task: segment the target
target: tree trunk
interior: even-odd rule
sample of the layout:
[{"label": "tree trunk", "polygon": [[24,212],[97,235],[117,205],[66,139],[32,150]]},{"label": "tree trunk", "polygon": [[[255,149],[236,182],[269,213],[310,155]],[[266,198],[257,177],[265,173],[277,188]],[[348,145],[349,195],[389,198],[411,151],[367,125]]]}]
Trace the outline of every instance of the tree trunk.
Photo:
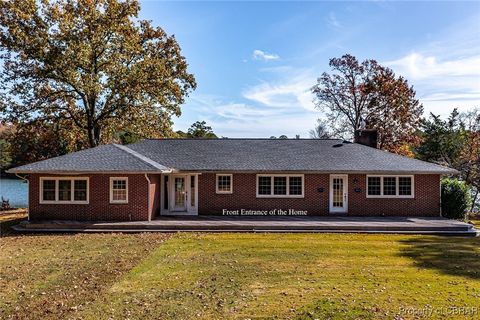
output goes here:
[{"label": "tree trunk", "polygon": [[94,131],[92,126],[89,126],[87,129],[88,138],[89,142],[89,144],[91,148],[96,147],[96,145],[94,135]]},{"label": "tree trunk", "polygon": [[95,126],[94,124],[94,137],[96,146],[98,146],[100,143],[100,136],[101,130],[100,126],[96,124]]},{"label": "tree trunk", "polygon": [[87,132],[88,130],[88,136],[89,144],[91,148],[98,146],[100,142],[100,136],[101,130],[100,126],[92,124],[93,125],[88,126]]}]

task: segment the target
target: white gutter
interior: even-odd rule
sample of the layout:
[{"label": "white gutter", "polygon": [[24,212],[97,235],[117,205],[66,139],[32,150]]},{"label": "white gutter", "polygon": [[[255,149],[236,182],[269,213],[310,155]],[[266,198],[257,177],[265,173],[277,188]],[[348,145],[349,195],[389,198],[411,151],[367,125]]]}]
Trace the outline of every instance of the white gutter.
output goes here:
[{"label": "white gutter", "polygon": [[147,207],[148,213],[148,219],[149,223],[151,221],[151,217],[150,202],[150,184],[151,182],[149,178],[148,179],[148,174],[145,173],[145,177],[148,183],[148,188],[147,199],[148,203]]},{"label": "white gutter", "polygon": [[21,179],[27,182],[27,220],[30,221],[29,208],[29,195],[30,189],[29,184],[29,180],[24,177],[19,176],[16,172],[15,175],[16,176]]}]

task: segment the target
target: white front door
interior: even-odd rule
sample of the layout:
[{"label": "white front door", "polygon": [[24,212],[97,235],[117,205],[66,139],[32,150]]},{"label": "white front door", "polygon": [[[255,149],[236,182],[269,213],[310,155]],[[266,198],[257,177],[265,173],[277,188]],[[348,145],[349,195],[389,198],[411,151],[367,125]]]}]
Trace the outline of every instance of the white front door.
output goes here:
[{"label": "white front door", "polygon": [[162,186],[164,187],[163,194],[161,201],[161,215],[198,215],[198,174],[172,174],[162,176]]},{"label": "white front door", "polygon": [[348,175],[330,175],[330,213],[346,213],[348,210]]},{"label": "white front door", "polygon": [[173,192],[172,211],[186,211],[187,207],[187,203],[186,180],[186,176],[173,176]]}]

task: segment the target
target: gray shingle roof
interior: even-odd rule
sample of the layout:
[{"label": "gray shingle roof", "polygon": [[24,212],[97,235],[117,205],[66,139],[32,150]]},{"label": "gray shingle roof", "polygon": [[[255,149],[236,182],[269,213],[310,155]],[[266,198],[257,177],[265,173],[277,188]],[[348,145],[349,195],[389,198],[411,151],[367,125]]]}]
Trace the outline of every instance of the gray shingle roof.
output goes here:
[{"label": "gray shingle roof", "polygon": [[183,171],[305,171],[328,172],[392,172],[399,173],[404,172],[452,174],[457,171],[442,166],[401,156],[355,143],[344,143],[340,140],[298,139],[166,139],[162,140],[144,140],[128,147],[165,166]]},{"label": "gray shingle roof", "polygon": [[80,151],[57,157],[29,164],[8,170],[8,172],[17,173],[42,172],[136,172],[156,172],[169,169],[158,164],[149,163],[134,154],[132,150],[128,151],[124,147],[113,144],[103,145],[94,148]]},{"label": "gray shingle roof", "polygon": [[61,171],[103,172],[107,171],[140,172],[159,172],[169,168],[180,171],[265,171],[371,173],[426,173],[453,174],[457,171],[442,166],[401,156],[354,143],[344,143],[340,140],[295,139],[163,139],[161,140],[145,140],[128,146],[106,145],[23,166],[10,170],[17,173]]}]

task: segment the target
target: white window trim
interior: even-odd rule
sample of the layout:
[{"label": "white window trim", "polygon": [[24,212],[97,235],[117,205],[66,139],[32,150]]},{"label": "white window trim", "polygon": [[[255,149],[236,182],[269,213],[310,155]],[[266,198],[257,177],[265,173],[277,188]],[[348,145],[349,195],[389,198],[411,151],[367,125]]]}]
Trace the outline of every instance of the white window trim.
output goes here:
[{"label": "white window trim", "polygon": [[[232,194],[233,192],[233,174],[216,174],[216,193],[219,194]],[[218,177],[220,176],[229,176],[230,178],[230,190],[228,191],[223,191],[219,190]]]},{"label": "white window trim", "polygon": [[[366,197],[369,198],[401,198],[408,199],[415,198],[415,187],[414,189],[415,184],[414,175],[367,175],[366,180]],[[396,179],[396,195],[384,195],[384,187],[383,189],[384,183],[384,177],[395,177]],[[379,195],[369,195],[368,192],[368,178],[370,177],[380,177],[380,190],[381,194]],[[399,178],[401,177],[407,177],[411,178],[411,195],[399,195]]]},{"label": "white window trim", "polygon": [[[259,198],[304,198],[304,187],[305,181],[304,174],[257,174],[256,177],[256,197]],[[287,194],[285,195],[277,195],[273,194],[274,190],[274,177],[286,177],[287,183],[286,187],[287,189]],[[301,187],[302,191],[301,195],[291,195],[289,194],[290,190],[290,184],[289,186],[290,177],[301,177],[302,179],[302,183]],[[271,188],[270,192],[272,192],[268,195],[260,195],[258,192],[259,182],[259,178],[262,177],[270,177],[271,179]]]},{"label": "white window trim", "polygon": [[[127,204],[129,199],[129,192],[128,177],[110,177],[110,188],[109,186],[110,202],[112,204]],[[113,200],[113,182],[114,180],[118,180],[125,181],[126,183],[126,200]]]},{"label": "white window trim", "polygon": [[[39,180],[40,185],[39,202],[41,204],[89,204],[89,177],[40,177],[40,182]],[[86,201],[74,201],[74,180],[81,180],[87,182],[87,186]],[[43,200],[43,180],[55,180],[55,200]],[[71,180],[71,200],[59,200],[59,180]]]}]

